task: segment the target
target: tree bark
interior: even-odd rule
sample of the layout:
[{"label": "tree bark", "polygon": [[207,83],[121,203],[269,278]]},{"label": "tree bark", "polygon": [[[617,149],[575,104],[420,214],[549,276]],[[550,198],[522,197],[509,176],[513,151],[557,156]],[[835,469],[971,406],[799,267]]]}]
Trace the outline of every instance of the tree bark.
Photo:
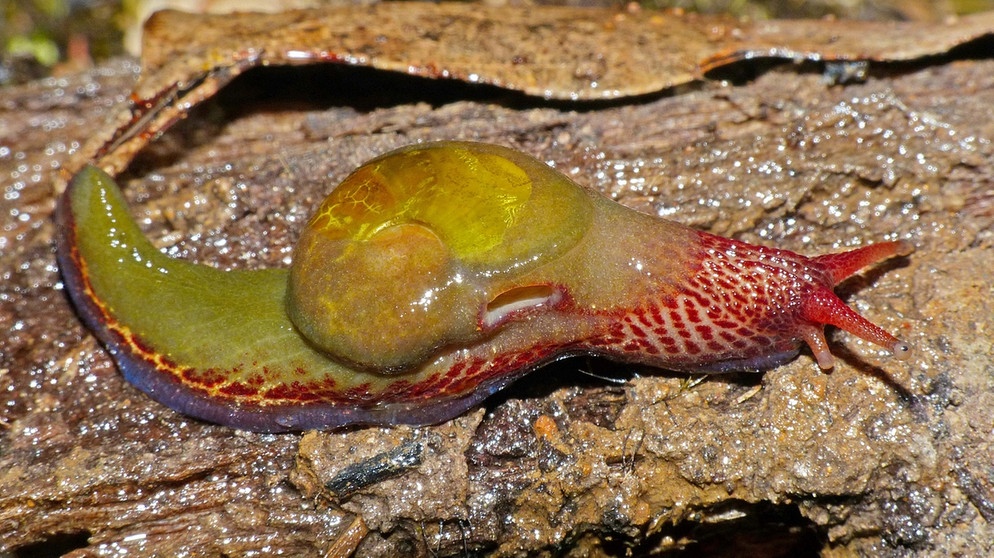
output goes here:
[{"label": "tree bark", "polygon": [[148,235],[171,254],[225,268],[285,266],[308,214],[340,179],[373,155],[420,140],[465,139],[505,144],[527,152],[626,205],[716,233],[814,255],[887,238],[910,238],[917,252],[843,285],[850,304],[913,346],[909,360],[893,360],[846,334],[830,339],[839,361],[830,375],[818,370],[809,353],[766,373],[701,378],[578,358],[543,367],[476,410],[442,425],[274,435],[249,434],[188,419],[154,402],[124,381],[107,354],[80,324],[62,290],[52,248],[53,178],[70,155],[127,95],[135,77],[135,62],[121,59],[78,74],[0,90],[0,179],[4,190],[0,259],[0,347],[0,551],[72,552],[76,556],[268,554],[386,556],[409,555],[610,555],[629,549],[640,555],[687,549],[710,553],[928,555],[990,552],[993,520],[991,374],[994,305],[989,268],[994,259],[994,150],[994,60],[944,60],[872,74],[864,84],[832,85],[803,67],[781,66],[739,85],[711,83],[631,101],[578,105],[505,95],[502,90],[333,65],[255,69],[241,77],[142,152],[120,179]]}]

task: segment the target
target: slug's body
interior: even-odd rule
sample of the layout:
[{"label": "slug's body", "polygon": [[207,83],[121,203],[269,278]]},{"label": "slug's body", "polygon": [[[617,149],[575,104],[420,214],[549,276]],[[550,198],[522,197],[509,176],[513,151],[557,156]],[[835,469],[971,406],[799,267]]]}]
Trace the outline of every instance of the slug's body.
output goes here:
[{"label": "slug's body", "polygon": [[542,163],[510,149],[482,144],[448,142],[404,148],[368,162],[331,193],[301,236],[291,270],[223,271],[168,258],[149,244],[131,218],[119,190],[104,173],[89,167],[76,176],[60,203],[58,253],[67,288],[87,324],[97,333],[129,381],[170,407],[199,418],[249,430],[278,431],[360,424],[429,423],[450,419],[543,363],[568,355],[593,354],[675,370],[716,371],[769,368],[794,356],[805,341],[823,368],[833,366],[822,329],[829,323],[897,352],[907,351],[894,337],[859,316],[832,293],[835,284],[870,264],[911,250],[906,242],[887,242],[841,254],[811,258],[722,238],[630,210],[578,186]]}]

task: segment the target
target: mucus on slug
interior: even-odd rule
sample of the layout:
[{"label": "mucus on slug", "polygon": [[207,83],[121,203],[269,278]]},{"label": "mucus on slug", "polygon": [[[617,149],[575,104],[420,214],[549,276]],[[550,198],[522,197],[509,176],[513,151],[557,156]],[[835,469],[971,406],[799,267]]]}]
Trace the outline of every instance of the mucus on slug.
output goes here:
[{"label": "mucus on slug", "polygon": [[454,417],[540,365],[567,355],[592,354],[674,370],[711,371],[775,366],[791,358],[806,343],[823,369],[834,363],[822,330],[831,324],[900,354],[908,347],[846,306],[833,292],[834,285],[869,265],[913,250],[909,242],[885,242],[838,254],[811,257],[723,238],[630,210],[587,189],[525,154],[504,147],[466,142],[441,142],[401,148],[365,163],[330,193],[301,235],[291,269],[226,272],[169,258],[150,245],[129,215],[121,193],[110,177],[90,166],[76,176],[58,204],[58,257],[67,288],[81,317],[110,351],[125,377],[156,400],[189,415],[243,429],[269,431],[329,428],[355,424],[434,423]]}]

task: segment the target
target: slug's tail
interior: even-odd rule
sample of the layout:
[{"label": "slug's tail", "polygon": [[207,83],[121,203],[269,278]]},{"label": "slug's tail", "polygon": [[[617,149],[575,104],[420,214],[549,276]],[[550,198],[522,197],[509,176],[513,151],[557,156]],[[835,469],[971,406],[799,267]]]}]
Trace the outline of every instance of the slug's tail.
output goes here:
[{"label": "slug's tail", "polygon": [[[803,338],[811,349],[820,367],[824,369],[833,368],[834,361],[824,336],[823,324],[835,326],[889,350],[898,358],[904,358],[909,352],[911,347],[860,315],[848,306],[828,288],[818,288],[805,298],[802,309],[803,317],[812,325],[803,332]],[[843,253],[825,255],[813,258],[814,262],[828,273],[833,283],[837,284],[868,266],[893,257],[909,255],[915,247],[908,241],[894,241],[875,244]]]}]

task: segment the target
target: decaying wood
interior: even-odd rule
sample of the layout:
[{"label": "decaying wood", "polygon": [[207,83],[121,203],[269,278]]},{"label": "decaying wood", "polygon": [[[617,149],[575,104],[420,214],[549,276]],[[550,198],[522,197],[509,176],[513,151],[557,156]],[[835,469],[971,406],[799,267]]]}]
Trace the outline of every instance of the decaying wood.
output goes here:
[{"label": "decaying wood", "polygon": [[[295,236],[315,203],[345,174],[371,156],[410,142],[446,138],[496,142],[522,149],[628,205],[727,235],[813,254],[889,237],[909,238],[918,252],[845,285],[851,305],[913,345],[911,359],[897,362],[846,335],[834,335],[833,352],[842,357],[832,374],[821,373],[808,354],[765,374],[720,376],[689,385],[685,376],[577,359],[544,368],[477,410],[440,426],[279,435],[248,434],[183,418],[126,384],[105,352],[79,324],[60,287],[52,250],[52,185],[60,167],[127,97],[136,72],[132,62],[114,62],[83,74],[0,90],[0,181],[3,187],[0,263],[0,351],[0,550],[78,548],[77,555],[235,555],[249,553],[362,556],[573,553],[591,555],[678,549],[855,552],[882,556],[984,554],[993,537],[991,374],[994,301],[988,267],[994,259],[994,120],[994,60],[968,59],[873,76],[863,84],[830,85],[817,74],[781,67],[739,86],[708,84],[678,94],[584,109],[502,97],[500,92],[358,68],[331,66],[249,71],[144,150],[120,178],[150,238],[174,254],[226,268],[286,265]],[[628,378],[618,385],[600,377]]]},{"label": "decaying wood", "polygon": [[[869,62],[908,61],[942,53],[994,32],[994,11],[939,24],[821,20],[740,22],[727,17],[630,9],[535,6],[512,9],[462,3],[384,3],[293,10],[279,13],[190,14],[168,10],[156,13],[146,22],[142,51],[143,72],[128,104],[122,102],[116,123],[91,136],[71,167],[91,162],[116,175],[153,138],[243,72],[257,66],[335,63],[498,87],[548,99],[601,100],[653,94],[703,78],[706,73],[740,61],[761,58],[800,61]],[[863,70],[842,68],[835,79],[846,80],[850,71],[860,76]]]},{"label": "decaying wood", "polygon": [[388,3],[327,7],[268,14],[191,14],[170,10],[158,12],[146,23],[141,57],[147,70],[136,91],[140,100],[155,97],[165,84],[187,83],[192,75],[254,59],[271,64],[297,64],[323,61],[365,66],[426,77],[447,78],[502,87],[541,97],[574,100],[611,99],[649,94],[698,79],[707,72],[736,61],[764,57],[792,60],[851,60],[898,61],[933,56],[994,31],[994,12],[981,13],[938,24],[825,20],[739,21],[729,17],[668,11],[533,6],[518,8],[457,3]]}]

